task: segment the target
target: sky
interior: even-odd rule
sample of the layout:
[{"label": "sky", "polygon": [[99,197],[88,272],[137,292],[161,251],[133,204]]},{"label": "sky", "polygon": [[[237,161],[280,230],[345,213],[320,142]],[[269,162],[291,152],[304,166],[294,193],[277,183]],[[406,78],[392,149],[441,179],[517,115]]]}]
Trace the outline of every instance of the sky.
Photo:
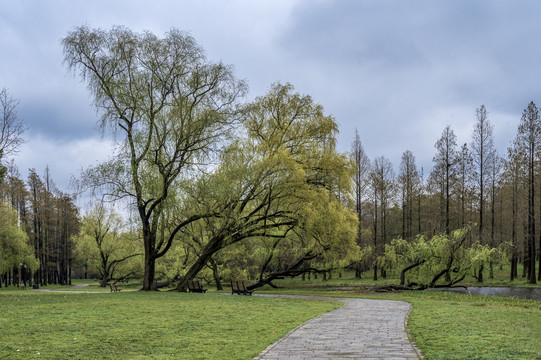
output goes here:
[{"label": "sky", "polygon": [[356,128],[368,157],[384,156],[391,160],[397,173],[402,152],[412,150],[419,168],[431,169],[436,143],[446,125],[451,125],[458,138],[459,145],[470,143],[476,108],[484,104],[493,125],[497,150],[503,155],[514,137],[523,109],[532,101],[541,103],[541,1],[448,1],[276,0],[118,1],[0,0],[0,88],[7,88],[11,96],[19,101],[16,112],[27,123],[26,142],[13,160],[25,180],[31,167],[43,175],[46,165],[59,190],[70,192],[70,179],[87,167],[107,159],[113,147],[110,139],[102,137],[96,125],[99,117],[84,83],[63,64],[61,40],[77,26],[108,29],[115,25],[123,25],[137,32],[148,30],[161,37],[173,27],[187,32],[205,49],[209,60],[233,65],[239,78],[245,79],[250,87],[245,101],[265,95],[273,82],[290,82],[298,92],[312,96],[339,125],[338,150],[349,152]]}]

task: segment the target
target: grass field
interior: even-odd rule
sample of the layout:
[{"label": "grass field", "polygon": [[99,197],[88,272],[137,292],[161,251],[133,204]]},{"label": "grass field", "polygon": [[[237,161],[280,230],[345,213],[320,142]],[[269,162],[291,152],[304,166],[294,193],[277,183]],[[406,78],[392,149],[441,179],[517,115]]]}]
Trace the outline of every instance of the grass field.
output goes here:
[{"label": "grass field", "polygon": [[338,307],[339,303],[239,296],[226,296],[222,294],[198,294],[125,292],[108,294],[72,294],[25,291],[17,292],[11,290],[0,292],[0,330],[0,359],[24,359],[33,358],[58,359],[250,359],[296,326],[322,313]]},{"label": "grass field", "polygon": [[488,360],[511,359],[541,359],[541,301],[520,300],[508,298],[477,296],[459,294],[435,292],[413,292],[396,296],[392,298],[408,301],[414,305],[408,321],[408,325],[413,338],[428,359],[484,359]]},{"label": "grass field", "polygon": [[[339,303],[223,295],[211,288],[207,294],[183,294],[167,292],[139,292],[137,283],[124,285],[121,293],[92,293],[105,290],[93,282],[90,286],[78,289],[91,292],[87,294],[39,292],[30,290],[0,289],[0,359],[44,358],[49,359],[107,359],[118,358],[141,359],[250,359],[295,326],[319,314],[337,307]],[[392,273],[388,278],[375,282],[368,279],[356,280],[350,272],[339,278],[336,273],[331,281],[290,279],[277,282],[283,289],[258,289],[256,293],[300,294],[401,300],[414,304],[408,323],[412,338],[428,359],[541,359],[541,301],[434,292],[375,293],[359,288],[348,291],[335,289],[342,286],[371,286],[397,282]],[[504,285],[505,270],[501,270],[490,285]],[[66,287],[50,285],[48,289],[67,290]],[[516,281],[514,286],[522,286],[524,282]],[[77,279],[74,284],[89,283]]]}]

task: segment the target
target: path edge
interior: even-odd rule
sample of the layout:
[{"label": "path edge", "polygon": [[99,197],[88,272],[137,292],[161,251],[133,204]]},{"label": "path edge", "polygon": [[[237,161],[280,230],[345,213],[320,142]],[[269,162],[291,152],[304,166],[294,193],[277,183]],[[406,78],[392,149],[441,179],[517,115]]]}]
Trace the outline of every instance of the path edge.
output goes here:
[{"label": "path edge", "polygon": [[409,308],[406,315],[404,319],[404,327],[410,343],[414,349],[417,355],[418,359],[422,360],[426,359],[425,358],[420,349],[415,342],[412,337],[411,332],[408,326],[409,315],[413,309],[413,305],[411,303],[405,302],[409,304]]},{"label": "path edge", "polygon": [[339,309],[347,304],[347,302],[343,302],[338,300],[319,300],[322,301],[335,301],[342,304],[342,305],[334,309],[307,320],[289,331],[284,335],[274,342],[272,343],[252,359],[253,360],[260,360],[271,350],[276,346],[286,339],[289,335],[307,323],[318,318],[322,316],[338,309]]}]

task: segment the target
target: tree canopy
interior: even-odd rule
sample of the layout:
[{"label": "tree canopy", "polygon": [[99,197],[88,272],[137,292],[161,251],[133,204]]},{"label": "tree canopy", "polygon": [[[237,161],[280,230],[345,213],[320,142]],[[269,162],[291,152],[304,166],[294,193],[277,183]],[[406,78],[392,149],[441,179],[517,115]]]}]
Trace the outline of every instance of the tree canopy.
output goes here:
[{"label": "tree canopy", "polygon": [[187,218],[178,212],[166,224],[171,230],[166,238],[161,237],[160,227],[164,225],[165,212],[172,199],[182,190],[181,180],[210,158],[212,150],[222,143],[238,117],[238,99],[246,92],[246,85],[235,77],[232,67],[207,61],[203,50],[191,36],[174,29],[159,38],[150,32],[136,33],[120,26],[107,31],[82,26],[69,33],[62,41],[64,48],[64,61],[68,68],[79,71],[80,76],[87,84],[95,105],[102,115],[100,124],[104,128],[110,126],[115,133],[117,142],[116,155],[108,162],[86,172],[83,185],[103,190],[114,199],[128,197],[137,207],[143,233],[145,260],[143,289],[148,290],[155,288],[155,261],[168,251],[177,232],[183,227],[204,215]]},{"label": "tree canopy", "polygon": [[[220,165],[210,176],[201,178],[194,186],[193,194],[198,194],[193,203],[194,213],[213,213],[217,215],[205,219],[197,230],[197,235],[187,232],[193,228],[186,227],[188,239],[197,239],[200,255],[195,262],[186,272],[185,281],[196,275],[210,260],[212,255],[230,245],[246,240],[263,241],[274,251],[279,251],[288,242],[298,256],[283,266],[283,270],[297,264],[296,271],[300,269],[304,262],[322,255],[322,249],[329,250],[333,243],[342,241],[354,249],[356,222],[354,214],[341,204],[338,196],[339,188],[346,194],[351,188],[352,165],[347,156],[337,153],[334,148],[335,143],[336,125],[332,117],[324,115],[322,107],[312,101],[310,97],[296,93],[290,84],[274,84],[266,96],[258,98],[245,109],[244,137],[231,144],[223,154]],[[271,262],[260,261],[260,282],[269,269],[264,266]],[[327,219],[342,220],[341,224],[334,222],[330,229],[330,221],[323,221],[324,213],[331,211]],[[333,236],[324,233],[334,231],[338,232]],[[265,256],[272,258],[275,254],[271,252]],[[181,281],[178,288],[182,289],[185,282]]]}]

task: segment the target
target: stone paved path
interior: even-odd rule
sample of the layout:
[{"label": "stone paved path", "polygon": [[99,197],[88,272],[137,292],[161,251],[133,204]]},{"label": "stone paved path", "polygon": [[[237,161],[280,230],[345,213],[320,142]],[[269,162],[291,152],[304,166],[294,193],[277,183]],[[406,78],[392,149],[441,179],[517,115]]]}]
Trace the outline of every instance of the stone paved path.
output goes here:
[{"label": "stone paved path", "polygon": [[334,300],[345,303],[342,307],[319,316],[301,325],[270,346],[257,356],[253,360],[286,360],[331,359],[335,360],[346,359],[422,359],[423,357],[409,340],[406,331],[406,325],[407,317],[411,309],[411,305],[405,302],[384,300],[376,300],[345,298],[338,299],[323,297],[295,296],[283,296],[279,297],[302,298],[324,300]]}]

